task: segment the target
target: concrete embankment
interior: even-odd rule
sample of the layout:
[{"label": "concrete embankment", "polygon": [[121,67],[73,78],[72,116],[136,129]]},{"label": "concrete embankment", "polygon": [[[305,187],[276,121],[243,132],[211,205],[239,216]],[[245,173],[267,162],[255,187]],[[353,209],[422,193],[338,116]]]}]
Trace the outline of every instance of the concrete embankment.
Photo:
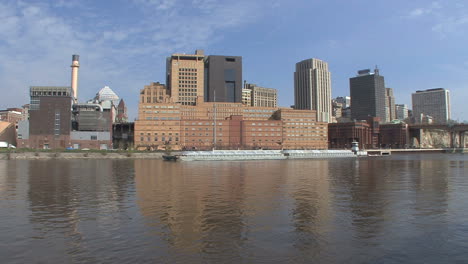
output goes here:
[{"label": "concrete embankment", "polygon": [[16,153],[12,152],[10,153],[0,153],[0,160],[35,160],[58,159],[162,159],[163,153],[159,152],[139,153],[127,153],[91,152],[26,152]]},{"label": "concrete embankment", "polygon": [[[417,153],[468,153],[468,148],[434,148],[430,149],[386,149],[392,153],[404,154]],[[374,150],[369,150],[372,151]]]}]

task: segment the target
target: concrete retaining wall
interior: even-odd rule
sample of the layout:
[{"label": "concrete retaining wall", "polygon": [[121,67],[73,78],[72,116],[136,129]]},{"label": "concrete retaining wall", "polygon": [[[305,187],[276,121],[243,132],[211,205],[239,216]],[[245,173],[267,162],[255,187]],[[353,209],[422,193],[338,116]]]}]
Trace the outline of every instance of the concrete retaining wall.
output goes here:
[{"label": "concrete retaining wall", "polygon": [[57,159],[162,159],[163,153],[157,152],[159,153],[95,153],[91,152],[87,153],[80,153],[58,152],[27,152],[23,153],[0,153],[0,160],[34,160]]}]

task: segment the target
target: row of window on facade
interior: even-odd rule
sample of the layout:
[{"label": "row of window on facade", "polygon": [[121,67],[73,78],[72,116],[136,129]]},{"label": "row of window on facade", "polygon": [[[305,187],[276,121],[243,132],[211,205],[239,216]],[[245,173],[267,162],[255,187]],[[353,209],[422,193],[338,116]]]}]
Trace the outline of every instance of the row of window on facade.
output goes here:
[{"label": "row of window on facade", "polygon": [[192,103],[192,102],[195,103],[196,97],[197,96],[182,96],[180,97],[179,98],[179,102],[188,101]]},{"label": "row of window on facade", "polygon": [[32,97],[31,96],[30,105],[30,110],[39,110],[40,106],[40,99]]},{"label": "row of window on facade", "polygon": [[[185,136],[211,136],[210,137],[212,136],[212,133],[205,133],[205,135],[202,134],[204,133],[199,133],[198,135],[195,133],[193,133],[190,135],[190,133],[185,133]],[[217,133],[217,136],[223,136],[223,133]]]},{"label": "row of window on facade", "polygon": [[164,94],[164,92],[160,90],[152,91],[154,90],[146,90],[145,93],[145,95],[150,96],[158,96],[156,95],[163,96]]},{"label": "row of window on facade", "polygon": [[53,91],[33,91],[32,93],[31,91],[31,96],[70,96],[70,94],[69,92]]},{"label": "row of window on facade", "polygon": [[[270,142],[281,143],[278,139],[251,139],[252,142]],[[213,140],[208,138],[204,138],[206,139],[190,139],[187,141],[196,142],[213,142]],[[171,137],[166,141],[166,137],[162,137],[160,141],[159,138],[154,138],[154,142],[174,142],[173,141]],[[146,141],[147,142],[152,142],[151,138],[149,136]],[[219,142],[221,142],[225,141],[221,138],[216,140]],[[179,138],[176,137],[174,141],[175,142],[179,142]],[[145,141],[143,137],[142,138],[141,136],[140,141],[143,142]],[[318,139],[309,139],[312,140],[320,140]]]},{"label": "row of window on facade", "polygon": [[[275,136],[274,132],[273,134],[264,133],[266,134],[260,134],[252,133],[252,136],[264,136],[268,137],[269,136],[273,136],[271,137]],[[277,133],[276,136],[281,136],[281,133]]]},{"label": "row of window on facade", "polygon": [[324,136],[324,134],[287,134],[287,137],[319,137]]},{"label": "row of window on facade", "polygon": [[[179,76],[179,83],[184,82],[184,81],[180,81],[183,80],[193,80],[192,84],[193,83],[198,83],[196,82],[197,78],[198,77],[186,76]],[[187,81],[185,81],[185,83],[187,83]]]},{"label": "row of window on facade", "polygon": [[197,69],[195,68],[179,68],[179,72],[197,72]]},{"label": "row of window on facade", "polygon": [[[204,123],[200,122],[196,123],[198,122],[193,122],[191,123],[187,123],[184,125],[212,125],[216,124],[213,122],[209,123],[211,122],[206,122]],[[216,125],[223,125],[223,123],[221,122],[217,122]]]},{"label": "row of window on facade", "polygon": [[179,88],[195,88],[198,86],[196,85],[191,85],[183,84],[179,84]]},{"label": "row of window on facade", "polygon": [[[252,127],[252,131],[263,131],[262,128],[257,128],[259,129],[253,128]],[[274,131],[281,131],[281,128],[277,128],[277,129],[272,128],[269,130]],[[268,128],[267,128],[265,129],[264,130],[264,131],[268,131]]]},{"label": "row of window on facade", "polygon": [[283,127],[286,129],[310,129],[321,130],[325,130],[328,128],[324,127],[297,127],[291,126],[293,127]]},{"label": "row of window on facade", "polygon": [[[293,134],[289,134],[286,136],[288,136],[287,140],[298,140],[302,141],[313,140],[318,140],[321,138],[325,138],[325,136],[323,135],[315,135]],[[280,133],[275,134],[277,135],[273,134],[252,134],[252,137],[281,137]],[[204,134],[200,133],[199,134],[193,133],[190,135],[189,133],[185,133],[185,136],[196,136],[201,137],[205,136],[211,138],[212,134],[208,133]],[[168,141],[172,141],[173,137],[169,136],[169,137],[162,136],[161,141],[165,142],[167,137]],[[91,140],[97,140],[97,136],[91,136]],[[159,141],[159,137],[155,137],[154,136],[153,141]],[[152,141],[151,137],[147,137],[147,141]],[[175,141],[179,141],[179,137],[175,137]],[[141,137],[140,140],[144,142],[144,137]],[[218,136],[222,137],[223,135],[221,132]],[[263,140],[268,141],[268,138]],[[263,141],[260,139],[258,139],[258,141]],[[255,141],[255,138],[251,140]],[[207,141],[211,139],[206,139]]]},{"label": "row of window on facade", "polygon": [[[151,100],[151,97],[147,97],[146,103],[157,103],[158,99],[159,98],[153,97],[153,100]],[[161,101],[163,100],[163,96],[160,96],[159,99]],[[144,98],[142,96],[142,102],[144,102]]]},{"label": "row of window on facade", "polygon": [[262,126],[280,126],[283,124],[279,123],[251,123],[252,126],[256,126],[256,125],[260,126],[264,125]]},{"label": "row of window on facade", "polygon": [[154,113],[158,114],[156,113],[167,114],[165,113],[174,114],[178,114],[181,112],[177,110],[155,110],[153,111],[142,111],[142,113]]},{"label": "row of window on facade", "polygon": [[257,109],[244,109],[243,112],[264,112],[271,113],[275,112],[273,110]]},{"label": "row of window on facade", "polygon": [[[163,136],[165,136],[166,135],[164,131],[163,133],[160,134]],[[144,133],[140,133],[141,137],[142,136],[146,135]],[[174,133],[174,135],[178,136],[180,134],[178,133]],[[147,136],[151,136],[151,133],[147,133]],[[168,133],[169,136],[172,136],[173,133]],[[158,133],[154,133],[155,136],[158,136]]]},{"label": "row of window on facade", "polygon": [[[166,142],[166,137],[162,137],[161,140],[162,142]],[[156,142],[160,141],[158,139],[160,138],[156,137],[154,139],[155,143]],[[174,138],[170,137],[168,139],[169,143],[170,142],[174,141],[172,139]],[[179,138],[177,137],[175,137],[175,141],[178,142],[179,140]],[[147,141],[151,141],[151,137],[147,137]],[[144,141],[144,137],[142,137],[141,136],[140,141]]]},{"label": "row of window on facade", "polygon": [[178,95],[183,96],[197,96],[197,93],[191,93],[183,92],[185,93],[181,93]]},{"label": "row of window on facade", "polygon": [[[214,130],[211,128],[205,128],[206,131],[210,130]],[[222,128],[217,128],[218,131],[222,131]],[[204,129],[202,128],[198,128],[199,131],[201,131]],[[185,131],[187,131],[190,129],[186,128],[185,127]],[[197,130],[195,128],[191,128],[191,130]]]},{"label": "row of window on facade", "polygon": [[313,123],[307,123],[293,122],[287,122],[284,124],[289,125],[315,125],[315,123],[311,122]]},{"label": "row of window on facade", "polygon": [[142,108],[148,108],[146,109],[157,108],[155,109],[160,108],[164,109],[169,108],[167,109],[175,108],[179,108],[179,106],[177,105],[153,105],[155,106],[151,105],[144,105],[146,106],[142,106]]},{"label": "row of window on facade", "polygon": [[183,80],[179,80],[179,85],[182,84],[197,84],[197,81],[193,81],[189,80],[191,81]]},{"label": "row of window on facade", "polygon": [[326,140],[326,137],[311,138],[295,137],[294,137],[287,138],[287,141],[321,141]]},{"label": "row of window on facade", "polygon": [[180,117],[146,117],[146,120],[180,120]]}]

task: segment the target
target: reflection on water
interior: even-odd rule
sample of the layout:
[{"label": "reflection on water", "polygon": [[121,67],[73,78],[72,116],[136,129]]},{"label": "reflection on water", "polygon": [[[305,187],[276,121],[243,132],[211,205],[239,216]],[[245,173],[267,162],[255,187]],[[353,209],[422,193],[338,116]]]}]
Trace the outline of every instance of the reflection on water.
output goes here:
[{"label": "reflection on water", "polygon": [[405,262],[420,263],[456,262],[467,259],[468,233],[467,217],[468,157],[461,155],[396,155],[391,157],[355,160],[351,159],[227,162],[184,162],[176,163],[151,160],[0,161],[0,226],[2,233],[0,240],[0,255],[9,263],[40,262],[74,262],[78,263],[101,262],[133,263],[137,262],[188,263],[397,263]]}]

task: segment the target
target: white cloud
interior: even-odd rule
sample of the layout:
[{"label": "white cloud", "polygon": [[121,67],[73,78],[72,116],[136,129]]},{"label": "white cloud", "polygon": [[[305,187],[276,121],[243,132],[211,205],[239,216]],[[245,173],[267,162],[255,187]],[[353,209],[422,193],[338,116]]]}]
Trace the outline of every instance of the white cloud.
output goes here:
[{"label": "white cloud", "polygon": [[463,15],[461,16],[445,17],[432,27],[433,31],[445,36],[448,34],[463,34],[467,31],[468,21],[468,15]]},{"label": "white cloud", "polygon": [[[182,4],[175,0],[133,0],[133,5],[126,5],[129,10],[133,7],[137,19],[121,24],[119,18],[110,13],[97,15],[102,10],[93,10],[91,6],[82,5],[76,1],[61,1],[49,3],[0,2],[0,61],[0,72],[2,100],[0,108],[28,103],[28,88],[32,85],[69,85],[69,68],[72,54],[81,54],[80,83],[80,99],[84,100],[93,95],[106,83],[112,83],[117,93],[127,98],[128,107],[136,109],[137,92],[146,83],[163,80],[155,78],[158,72],[164,77],[165,57],[174,52],[191,52],[198,48],[204,49],[223,37],[224,31],[248,24],[260,18],[264,8],[259,4],[248,0],[230,1],[196,0]],[[71,8],[78,14],[72,18],[53,8],[57,7],[64,9]]]},{"label": "white cloud", "polygon": [[416,8],[412,10],[408,13],[408,17],[413,18],[415,18],[423,16],[432,14],[437,11],[437,10],[442,8],[442,5],[438,2],[432,2],[429,6]]},{"label": "white cloud", "polygon": [[411,17],[417,17],[422,15],[426,13],[427,12],[423,9],[421,8],[417,8],[413,10],[412,10],[409,15]]},{"label": "white cloud", "polygon": [[158,10],[167,10],[172,8],[177,5],[177,0],[135,0],[132,2],[145,6],[150,6]]},{"label": "white cloud", "polygon": [[76,0],[54,0],[54,1],[53,5],[56,7],[68,8],[72,8],[81,7],[83,2],[84,1]]},{"label": "white cloud", "polygon": [[422,7],[416,8],[410,11],[407,16],[408,18],[413,19],[428,18],[431,24],[430,29],[441,37],[445,37],[451,34],[458,34],[460,35],[466,33],[468,28],[468,8],[465,1],[455,0],[450,2],[450,5],[443,5],[439,2],[433,2],[426,7]]}]

